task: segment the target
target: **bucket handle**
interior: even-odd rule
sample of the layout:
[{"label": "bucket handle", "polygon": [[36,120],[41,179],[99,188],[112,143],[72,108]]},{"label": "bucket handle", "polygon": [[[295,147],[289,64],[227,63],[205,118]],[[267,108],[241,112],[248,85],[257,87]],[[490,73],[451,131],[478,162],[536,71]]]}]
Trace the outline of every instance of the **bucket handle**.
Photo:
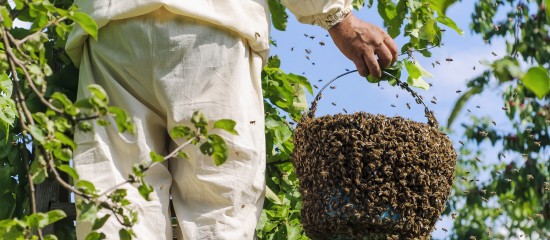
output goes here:
[{"label": "bucket handle", "polygon": [[[410,93],[418,104],[422,104],[424,107],[425,116],[428,121],[428,125],[432,126],[437,128],[439,125],[434,115],[433,111],[430,111],[420,95],[409,87],[409,85],[405,82],[400,81],[397,77],[385,71],[382,71],[383,74],[392,78],[396,81],[398,86]],[[356,70],[352,70],[341,74],[329,81],[322,87],[314,99],[309,110],[305,115],[306,117],[313,118],[315,117],[315,112],[317,108],[318,101],[322,98],[322,93],[331,83],[344,76],[358,71]]]}]

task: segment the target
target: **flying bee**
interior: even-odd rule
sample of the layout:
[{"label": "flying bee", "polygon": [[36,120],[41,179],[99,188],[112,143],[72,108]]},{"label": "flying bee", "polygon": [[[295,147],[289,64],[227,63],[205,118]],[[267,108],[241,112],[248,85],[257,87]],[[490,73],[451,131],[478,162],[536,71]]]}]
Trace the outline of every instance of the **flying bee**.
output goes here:
[{"label": "flying bee", "polygon": [[255,32],[255,36],[259,38],[260,37],[262,36],[257,32]]},{"label": "flying bee", "polygon": [[469,109],[466,110],[470,113],[471,113],[471,110]]},{"label": "flying bee", "polygon": [[305,58],[308,60],[310,60],[310,57],[306,55]]},{"label": "flying bee", "polygon": [[460,144],[463,145],[464,145],[464,142],[463,141],[459,141]]},{"label": "flying bee", "polygon": [[305,37],[309,37],[309,35],[308,34],[304,34]]},{"label": "flying bee", "polygon": [[410,109],[411,109],[411,107],[409,103],[406,103],[407,108]]},{"label": "flying bee", "polygon": [[495,195],[496,193],[497,192],[493,191],[489,193],[492,195]]},{"label": "flying bee", "polygon": [[348,113],[346,109],[344,107],[343,110],[345,113]]},{"label": "flying bee", "polygon": [[518,173],[519,173],[519,170],[516,168],[515,168],[511,170],[513,171],[511,172]]},{"label": "flying bee", "polygon": [[482,201],[487,202],[488,202],[488,199],[484,197],[482,197]]},{"label": "flying bee", "polygon": [[440,65],[441,63],[438,61],[436,61],[436,64]]},{"label": "flying bee", "polygon": [[473,66],[473,70],[476,70],[476,66]]},{"label": "flying bee", "polygon": [[527,179],[530,181],[535,179],[534,178],[533,175],[527,175]]},{"label": "flying bee", "polygon": [[501,173],[500,171],[496,171],[496,172],[499,176]]},{"label": "flying bee", "polygon": [[255,125],[256,121],[254,120],[255,121],[250,121],[250,124]]},{"label": "flying bee", "polygon": [[479,109],[481,107],[478,105],[475,107]]},{"label": "flying bee", "polygon": [[479,191],[484,195],[485,195],[487,190],[486,189],[483,189]]},{"label": "flying bee", "polygon": [[510,199],[508,199],[508,203],[509,202],[513,204],[517,203],[516,202]]},{"label": "flying bee", "polygon": [[393,104],[391,104],[391,107],[397,107]]},{"label": "flying bee", "polygon": [[333,104],[331,105],[336,106],[336,103],[334,102],[331,103]]},{"label": "flying bee", "polygon": [[319,78],[318,82],[322,82],[324,80],[320,79]]},{"label": "flying bee", "polygon": [[488,133],[484,131],[481,131],[479,132],[480,136],[485,137],[489,134]]},{"label": "flying bee", "polygon": [[541,143],[536,141],[534,143],[535,146],[540,147],[541,145]]},{"label": "flying bee", "polygon": [[501,153],[502,157],[505,158],[506,158],[506,155],[503,153]]},{"label": "flying bee", "polygon": [[451,213],[451,217],[454,221],[456,219],[457,213]]},{"label": "flying bee", "polygon": [[313,40],[315,37],[316,36],[310,36],[309,38]]},{"label": "flying bee", "polygon": [[506,107],[502,107],[502,110],[506,111],[510,110]]},{"label": "flying bee", "polygon": [[462,192],[465,194],[469,194],[469,191],[467,190]]},{"label": "flying bee", "polygon": [[316,85],[312,85],[317,89],[318,89],[318,86]]},{"label": "flying bee", "polygon": [[399,96],[400,95],[396,94],[396,98],[399,98]]},{"label": "flying bee", "polygon": [[325,43],[322,41],[320,41],[319,44],[321,46],[325,46]]},{"label": "flying bee", "polygon": [[534,216],[537,218],[542,219],[545,217],[541,214],[535,214]]},{"label": "flying bee", "polygon": [[457,90],[456,93],[461,93],[462,91],[461,90]]},{"label": "flying bee", "polygon": [[476,157],[475,159],[477,162],[481,162],[482,161],[478,158],[480,157]]},{"label": "flying bee", "polygon": [[448,58],[445,59],[446,61],[451,62],[453,61],[453,59],[448,57]]},{"label": "flying bee", "polygon": [[330,89],[335,89],[337,87],[333,85],[334,86],[330,86]]},{"label": "flying bee", "polygon": [[509,178],[506,178],[505,180],[506,182],[510,182],[513,181]]},{"label": "flying bee", "polygon": [[435,63],[432,63],[433,68],[435,68]]},{"label": "flying bee", "polygon": [[305,49],[305,51],[307,54],[311,54],[311,50],[309,49]]},{"label": "flying bee", "polygon": [[446,228],[442,228],[442,231],[447,232],[448,230]]},{"label": "flying bee", "polygon": [[496,56],[498,55],[494,52],[492,52],[493,57],[494,56]]},{"label": "flying bee", "polygon": [[494,25],[495,30],[498,31],[499,31],[500,25]]},{"label": "flying bee", "polygon": [[496,126],[496,122],[493,120],[492,119],[492,123],[495,127]]},{"label": "flying bee", "polygon": [[434,100],[432,100],[430,101],[434,104],[436,104],[438,103]]}]

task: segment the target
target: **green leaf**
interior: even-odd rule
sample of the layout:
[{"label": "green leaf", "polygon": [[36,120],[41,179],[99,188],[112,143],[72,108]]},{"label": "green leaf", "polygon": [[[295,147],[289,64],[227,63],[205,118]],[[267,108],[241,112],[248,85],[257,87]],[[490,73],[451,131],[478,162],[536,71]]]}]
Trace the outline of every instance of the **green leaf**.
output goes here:
[{"label": "green leaf", "polygon": [[97,39],[98,31],[98,27],[95,21],[88,15],[82,12],[75,12],[68,16],[68,17],[75,22],[81,26],[83,30],[95,39]]},{"label": "green leaf", "polygon": [[192,116],[191,121],[194,125],[196,128],[200,128],[204,129],[207,125],[208,124],[208,120],[205,115],[198,111],[195,111]]},{"label": "green leaf", "polygon": [[151,151],[150,154],[151,160],[154,162],[161,162],[165,161],[164,157],[162,155],[155,153],[157,152]]},{"label": "green leaf", "polygon": [[429,0],[430,3],[433,8],[437,11],[439,15],[445,15],[447,8],[456,2],[458,0]]},{"label": "green leaf", "polygon": [[42,129],[35,125],[31,125],[30,127],[29,125],[29,131],[33,138],[35,140],[39,143],[43,144],[45,140],[44,131],[43,133]]},{"label": "green leaf", "polygon": [[67,217],[67,216],[64,211],[60,210],[52,210],[48,212],[47,211],[48,221],[48,225],[56,222]]},{"label": "green leaf", "polygon": [[449,27],[457,32],[458,34],[462,35],[464,34],[463,30],[460,29],[452,19],[444,15],[439,15],[436,20],[441,23]]},{"label": "green leaf", "polygon": [[218,166],[222,164],[227,160],[228,156],[227,152],[228,152],[227,144],[226,143],[224,139],[220,136],[215,134],[212,134],[208,136],[209,141],[211,142],[212,148],[212,156],[214,160],[216,166]]},{"label": "green leaf", "polygon": [[50,234],[45,236],[44,235],[44,240],[58,240],[57,236],[53,235],[54,234]]},{"label": "green leaf", "polygon": [[189,127],[185,126],[176,126],[171,129],[170,135],[175,139],[188,137],[191,133],[191,129]]},{"label": "green leaf", "polygon": [[85,240],[101,240],[106,239],[106,235],[104,233],[100,232],[92,232],[90,233],[86,236]]},{"label": "green leaf", "polygon": [[523,84],[536,95],[539,99],[543,99],[550,91],[550,77],[547,70],[543,67],[531,67],[524,76],[522,80]]},{"label": "green leaf", "polygon": [[79,211],[79,218],[81,221],[88,222],[93,222],[97,217],[98,208],[92,203],[88,203],[81,201],[77,205],[77,207]]},{"label": "green leaf", "polygon": [[284,31],[286,30],[287,21],[288,15],[287,15],[285,10],[286,10],[285,6],[279,1],[281,0],[268,0],[269,9],[271,13],[271,17],[273,25],[277,30]]},{"label": "green leaf", "polygon": [[282,204],[281,200],[279,198],[273,191],[270,187],[266,186],[266,191],[265,195],[267,199],[272,200],[270,201],[276,204]]},{"label": "green leaf", "polygon": [[92,194],[90,193],[95,193],[96,191],[94,184],[88,181],[84,180],[81,180],[77,182],[75,186],[79,189],[83,190],[86,193]]},{"label": "green leaf", "polygon": [[140,194],[144,199],[149,201],[150,199],[150,193],[152,193],[154,191],[152,187],[148,184],[142,181],[142,184],[138,186],[138,190]]},{"label": "green leaf", "polygon": [[10,29],[12,28],[12,25],[13,23],[9,13],[9,10],[4,6],[0,6],[0,13],[3,19],[3,24],[5,28]]},{"label": "green leaf", "polygon": [[545,0],[544,2],[546,14],[546,18],[547,24],[550,24],[550,0]]},{"label": "green leaf", "polygon": [[79,179],[79,176],[75,169],[68,165],[64,164],[60,165],[56,167],[61,171],[62,171],[66,173],[73,178],[73,181],[75,181]]},{"label": "green leaf", "polygon": [[229,119],[220,119],[222,120],[217,120],[214,124],[214,128],[218,129],[222,129],[234,135],[238,135],[238,134],[235,130],[236,121]]},{"label": "green leaf", "polygon": [[130,230],[123,228],[124,229],[120,229],[119,234],[120,240],[130,240],[132,239],[132,235],[130,231]]},{"label": "green leaf", "polygon": [[64,134],[60,132],[55,132],[54,135],[56,139],[60,141],[64,144],[69,146],[72,149],[76,149],[76,144],[73,140],[73,139],[68,137]]},{"label": "green leaf", "polygon": [[408,82],[409,85],[415,87],[420,88],[425,90],[429,90],[430,87],[428,83],[424,81],[422,77],[431,77],[432,75],[428,72],[416,61],[409,61],[405,60],[404,63],[409,75]]},{"label": "green leaf", "polygon": [[106,215],[100,218],[95,220],[92,226],[92,231],[98,230],[99,229],[104,225],[111,215],[110,214],[106,214]]},{"label": "green leaf", "polygon": [[115,121],[119,130],[119,132],[123,133],[127,131],[133,134],[135,134],[135,128],[131,117],[127,115],[126,111],[125,111],[121,108],[112,106],[108,106],[108,111],[115,116]]}]

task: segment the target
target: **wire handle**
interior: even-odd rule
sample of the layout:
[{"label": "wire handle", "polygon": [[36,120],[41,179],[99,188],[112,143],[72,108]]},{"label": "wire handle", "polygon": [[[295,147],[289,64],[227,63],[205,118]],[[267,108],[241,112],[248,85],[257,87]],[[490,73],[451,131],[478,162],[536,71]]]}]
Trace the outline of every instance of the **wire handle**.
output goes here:
[{"label": "wire handle", "polygon": [[[424,102],[422,97],[418,93],[411,89],[407,83],[401,81],[393,75],[385,71],[382,71],[383,74],[388,76],[396,80],[398,86],[405,90],[411,94],[415,100],[417,104],[422,104],[424,107],[425,116],[428,121],[428,125],[432,126],[437,128],[439,125],[432,111],[429,110],[427,106]],[[339,79],[344,76],[358,71],[356,70],[353,70],[346,72],[339,75],[334,78],[326,83],[320,90],[311,104],[309,111],[305,115],[306,117],[313,118],[315,117],[315,112],[317,108],[318,101],[322,98],[322,94],[323,90],[333,82]]]}]

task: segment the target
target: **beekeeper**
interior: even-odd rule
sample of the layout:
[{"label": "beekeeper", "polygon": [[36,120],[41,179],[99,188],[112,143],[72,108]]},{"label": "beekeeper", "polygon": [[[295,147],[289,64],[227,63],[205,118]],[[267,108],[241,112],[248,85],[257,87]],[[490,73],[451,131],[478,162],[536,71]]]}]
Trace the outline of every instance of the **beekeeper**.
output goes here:
[{"label": "beekeeper", "polygon": [[[215,166],[213,160],[201,154],[194,145],[185,149],[190,159],[173,159],[146,172],[146,181],[155,188],[150,201],[145,201],[134,187],[127,185],[129,198],[139,214],[139,221],[133,229],[139,239],[172,239],[169,203],[171,195],[182,239],[252,239],[264,200],[265,180],[265,165],[264,114],[261,84],[261,70],[268,56],[270,20],[267,0],[136,0],[128,1],[94,0],[74,0],[82,11],[91,15],[100,28],[97,40],[89,38],[83,29],[76,26],[68,39],[66,49],[73,61],[80,69],[78,97],[83,98],[89,95],[86,87],[91,84],[99,84],[107,91],[112,105],[124,108],[131,115],[137,131],[135,135],[119,133],[115,124],[105,127],[97,127],[90,133],[77,132],[74,137],[78,145],[74,158],[74,165],[81,179],[93,182],[98,190],[104,190],[124,181],[129,175],[134,164],[149,160],[150,150],[165,155],[183,142],[170,139],[168,132],[172,127],[188,123],[193,112],[199,110],[211,120],[232,119],[236,121],[237,136],[222,133],[229,147],[229,159],[220,166]],[[351,0],[282,0],[300,22],[318,25],[328,30],[333,40],[344,55],[354,62],[361,75],[381,76],[381,69],[390,65],[397,57],[397,47],[392,38],[379,28],[356,18],[351,12]],[[101,230],[110,239],[118,238],[118,231],[121,227],[113,216]],[[90,231],[90,224],[77,221],[77,236],[82,240]]]}]

